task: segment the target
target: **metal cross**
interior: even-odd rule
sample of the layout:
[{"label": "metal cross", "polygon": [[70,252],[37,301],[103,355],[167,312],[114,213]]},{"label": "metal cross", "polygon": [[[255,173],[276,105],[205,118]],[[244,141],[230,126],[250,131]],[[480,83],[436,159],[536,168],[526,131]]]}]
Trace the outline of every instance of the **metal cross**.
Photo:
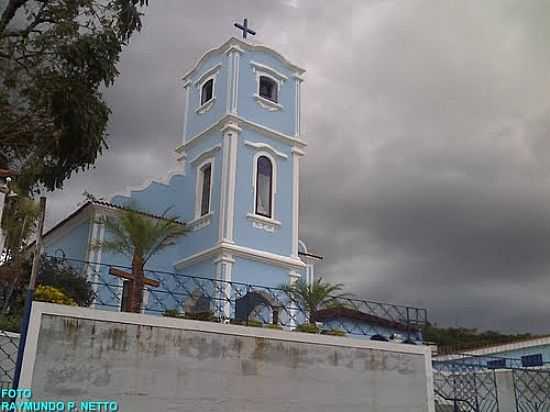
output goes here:
[{"label": "metal cross", "polygon": [[252,35],[256,35],[256,32],[248,28],[248,22],[247,18],[244,18],[244,24],[242,25],[239,23],[234,23],[234,26],[243,31],[243,38],[246,39],[248,33]]}]

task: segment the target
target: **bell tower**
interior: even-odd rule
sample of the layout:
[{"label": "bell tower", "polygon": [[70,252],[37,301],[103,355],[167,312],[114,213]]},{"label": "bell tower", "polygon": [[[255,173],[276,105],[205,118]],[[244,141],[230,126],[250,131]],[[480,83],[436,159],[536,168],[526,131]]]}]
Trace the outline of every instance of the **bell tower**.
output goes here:
[{"label": "bell tower", "polygon": [[[303,271],[304,265],[298,256],[299,197],[299,168],[306,144],[302,139],[301,124],[301,88],[304,70],[290,62],[278,52],[266,46],[231,37],[223,45],[204,54],[197,63],[184,77],[185,106],[182,143],[176,150],[184,161],[185,175],[196,184],[189,193],[192,198],[188,224],[194,232],[203,232],[199,242],[200,248],[214,251],[222,278],[255,283],[280,283],[285,280],[278,275],[272,280],[255,278],[253,267],[259,263],[285,269],[286,276],[300,276],[297,271]],[[246,24],[240,26],[244,33],[254,34]],[[238,274],[249,273],[242,278],[234,278]],[[261,270],[264,277],[270,271]]]}]

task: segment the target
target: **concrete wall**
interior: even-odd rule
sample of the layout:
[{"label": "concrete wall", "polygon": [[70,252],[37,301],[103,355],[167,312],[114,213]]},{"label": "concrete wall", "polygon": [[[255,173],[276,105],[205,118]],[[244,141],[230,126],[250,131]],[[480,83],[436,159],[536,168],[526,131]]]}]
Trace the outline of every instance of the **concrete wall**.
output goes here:
[{"label": "concrete wall", "polygon": [[33,306],[30,335],[26,349],[21,387],[32,387],[35,400],[60,399],[72,400],[93,399],[113,399],[120,402],[121,411],[144,412],[156,411],[231,412],[356,412],[433,412],[430,353],[428,348],[336,337],[305,334],[131,314],[100,311],[41,303]]}]

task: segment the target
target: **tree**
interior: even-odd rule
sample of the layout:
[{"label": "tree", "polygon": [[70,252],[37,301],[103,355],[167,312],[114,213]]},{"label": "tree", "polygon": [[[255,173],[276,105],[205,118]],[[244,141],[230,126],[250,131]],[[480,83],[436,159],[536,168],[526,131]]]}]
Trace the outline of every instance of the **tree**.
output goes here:
[{"label": "tree", "polygon": [[184,224],[173,217],[168,217],[165,211],[160,217],[149,216],[134,209],[121,210],[116,217],[105,216],[99,219],[98,223],[104,225],[110,239],[97,242],[93,247],[125,255],[131,258],[132,276],[128,295],[129,301],[129,311],[139,313],[142,307],[145,276],[144,267],[151,257],[162,250],[174,244],[177,238],[186,234],[187,230]]},{"label": "tree", "polygon": [[[93,301],[95,295],[91,284],[86,278],[84,271],[68,264],[61,260],[43,257],[40,262],[37,283],[37,291],[40,287],[41,293],[38,294],[38,300],[53,301],[59,303],[68,303],[88,307]],[[24,307],[25,293],[30,277],[32,262],[32,257],[23,260],[11,261],[0,266],[0,304],[3,308],[0,318],[0,330],[19,331],[19,325]]]},{"label": "tree", "polygon": [[351,294],[341,292],[344,286],[341,283],[333,284],[326,282],[320,277],[310,284],[301,279],[298,280],[291,285],[284,285],[281,287],[290,298],[294,302],[302,308],[306,314],[306,321],[313,324],[316,320],[316,313],[322,309],[344,306],[342,300],[351,298]]},{"label": "tree", "polygon": [[64,181],[77,171],[91,167],[106,145],[106,130],[110,110],[103,100],[100,86],[111,86],[118,75],[117,65],[122,50],[134,32],[142,28],[141,9],[148,4],[148,0],[5,0],[0,3],[0,149],[4,165],[17,172],[20,187],[29,191],[42,185],[49,190],[62,187]]},{"label": "tree", "polygon": [[4,261],[16,260],[25,247],[35,231],[40,211],[39,205],[31,198],[19,192],[14,196],[7,196],[1,223],[0,224],[6,239],[4,247],[5,252]]}]

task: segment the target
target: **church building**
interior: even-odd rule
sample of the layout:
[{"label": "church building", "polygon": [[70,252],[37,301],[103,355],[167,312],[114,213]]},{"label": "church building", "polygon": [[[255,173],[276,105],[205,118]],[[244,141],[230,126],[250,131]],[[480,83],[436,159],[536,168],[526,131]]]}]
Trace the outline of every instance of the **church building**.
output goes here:
[{"label": "church building", "polygon": [[159,216],[167,209],[188,227],[189,233],[178,240],[176,245],[154,256],[147,266],[156,269],[223,280],[275,287],[302,278],[312,280],[314,260],[299,237],[299,193],[300,163],[306,147],[301,128],[301,87],[305,71],[271,48],[235,38],[231,38],[222,45],[205,53],[183,77],[184,107],[182,141],[175,149],[178,157],[177,168],[163,180],[152,180],[141,186],[113,196],[108,202],[90,201],[47,233],[44,239],[47,254],[112,265],[128,266],[130,262],[126,257],[91,248],[93,244],[110,236],[97,221],[102,215],[113,214],[129,205],[148,214]]}]

